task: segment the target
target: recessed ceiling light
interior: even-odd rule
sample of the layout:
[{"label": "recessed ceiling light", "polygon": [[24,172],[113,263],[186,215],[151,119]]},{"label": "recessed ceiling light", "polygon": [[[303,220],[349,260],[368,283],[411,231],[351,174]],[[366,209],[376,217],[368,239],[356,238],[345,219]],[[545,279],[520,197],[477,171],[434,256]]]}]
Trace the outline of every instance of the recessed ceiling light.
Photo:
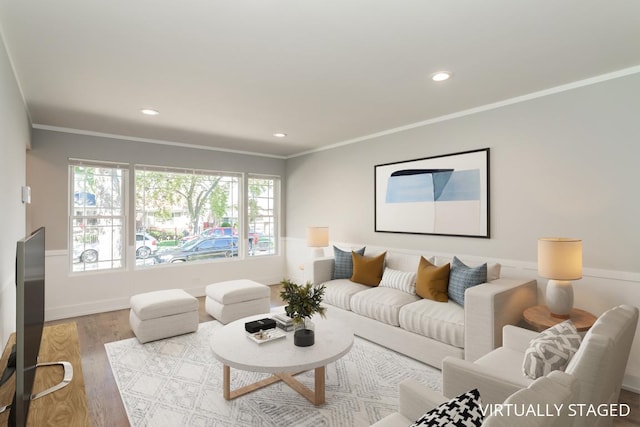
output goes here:
[{"label": "recessed ceiling light", "polygon": [[431,75],[431,79],[434,81],[439,82],[447,80],[451,78],[452,77],[452,73],[448,71],[440,71]]},{"label": "recessed ceiling light", "polygon": [[140,110],[142,114],[154,116],[159,114],[160,113],[156,110],[152,109],[146,109],[146,108]]},{"label": "recessed ceiling light", "polygon": [[283,138],[287,136],[287,134],[285,133],[274,133],[273,136],[279,138]]}]

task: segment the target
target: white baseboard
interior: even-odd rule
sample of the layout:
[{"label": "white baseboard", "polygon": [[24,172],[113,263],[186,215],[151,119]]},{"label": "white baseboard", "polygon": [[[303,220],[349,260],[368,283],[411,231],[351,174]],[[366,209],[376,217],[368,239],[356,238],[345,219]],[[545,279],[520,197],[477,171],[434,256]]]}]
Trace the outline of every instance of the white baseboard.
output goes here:
[{"label": "white baseboard", "polygon": [[78,304],[76,305],[61,306],[45,310],[45,321],[57,320],[88,315],[130,308],[129,298],[116,298],[116,299],[93,301],[89,303]]},{"label": "white baseboard", "polygon": [[622,386],[623,389],[632,392],[639,394],[640,394],[640,377],[638,377],[630,375],[625,375]]}]

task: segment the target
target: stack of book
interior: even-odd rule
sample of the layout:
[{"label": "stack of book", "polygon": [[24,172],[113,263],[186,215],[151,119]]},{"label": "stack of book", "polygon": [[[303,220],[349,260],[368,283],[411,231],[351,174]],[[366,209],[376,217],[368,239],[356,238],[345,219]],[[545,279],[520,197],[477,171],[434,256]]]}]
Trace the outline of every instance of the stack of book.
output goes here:
[{"label": "stack of book", "polygon": [[294,329],[293,320],[285,314],[284,313],[282,314],[278,313],[273,315],[271,319],[275,320],[276,324],[277,327],[286,331],[290,331]]}]

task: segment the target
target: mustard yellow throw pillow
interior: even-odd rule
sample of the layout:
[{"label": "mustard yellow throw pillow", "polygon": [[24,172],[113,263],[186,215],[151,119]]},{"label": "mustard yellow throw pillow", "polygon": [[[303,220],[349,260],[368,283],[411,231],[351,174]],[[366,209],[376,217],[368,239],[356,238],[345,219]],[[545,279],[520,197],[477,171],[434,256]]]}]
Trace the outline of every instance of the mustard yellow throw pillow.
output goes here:
[{"label": "mustard yellow throw pillow", "polygon": [[418,296],[440,302],[448,302],[448,290],[450,267],[449,263],[440,267],[435,266],[422,256],[417,270],[416,285],[416,292]]},{"label": "mustard yellow throw pillow", "polygon": [[382,278],[384,263],[386,252],[374,257],[368,257],[360,255],[352,251],[353,269],[353,274],[350,281],[370,286],[378,286]]}]

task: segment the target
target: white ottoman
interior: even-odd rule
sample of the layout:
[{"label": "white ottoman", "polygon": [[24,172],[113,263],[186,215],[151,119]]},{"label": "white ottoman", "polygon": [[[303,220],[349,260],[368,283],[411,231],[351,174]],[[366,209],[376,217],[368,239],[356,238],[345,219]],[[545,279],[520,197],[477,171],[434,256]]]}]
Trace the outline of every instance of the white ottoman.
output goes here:
[{"label": "white ottoman", "polygon": [[206,312],[222,323],[225,324],[241,318],[257,314],[268,313],[270,310],[270,290],[268,286],[246,279],[241,279],[215,283],[211,284],[206,287],[206,297],[205,304]]},{"label": "white ottoman", "polygon": [[132,296],[130,300],[130,326],[137,338],[142,343],[197,331],[199,322],[197,299],[181,289],[171,289],[140,294]]}]

